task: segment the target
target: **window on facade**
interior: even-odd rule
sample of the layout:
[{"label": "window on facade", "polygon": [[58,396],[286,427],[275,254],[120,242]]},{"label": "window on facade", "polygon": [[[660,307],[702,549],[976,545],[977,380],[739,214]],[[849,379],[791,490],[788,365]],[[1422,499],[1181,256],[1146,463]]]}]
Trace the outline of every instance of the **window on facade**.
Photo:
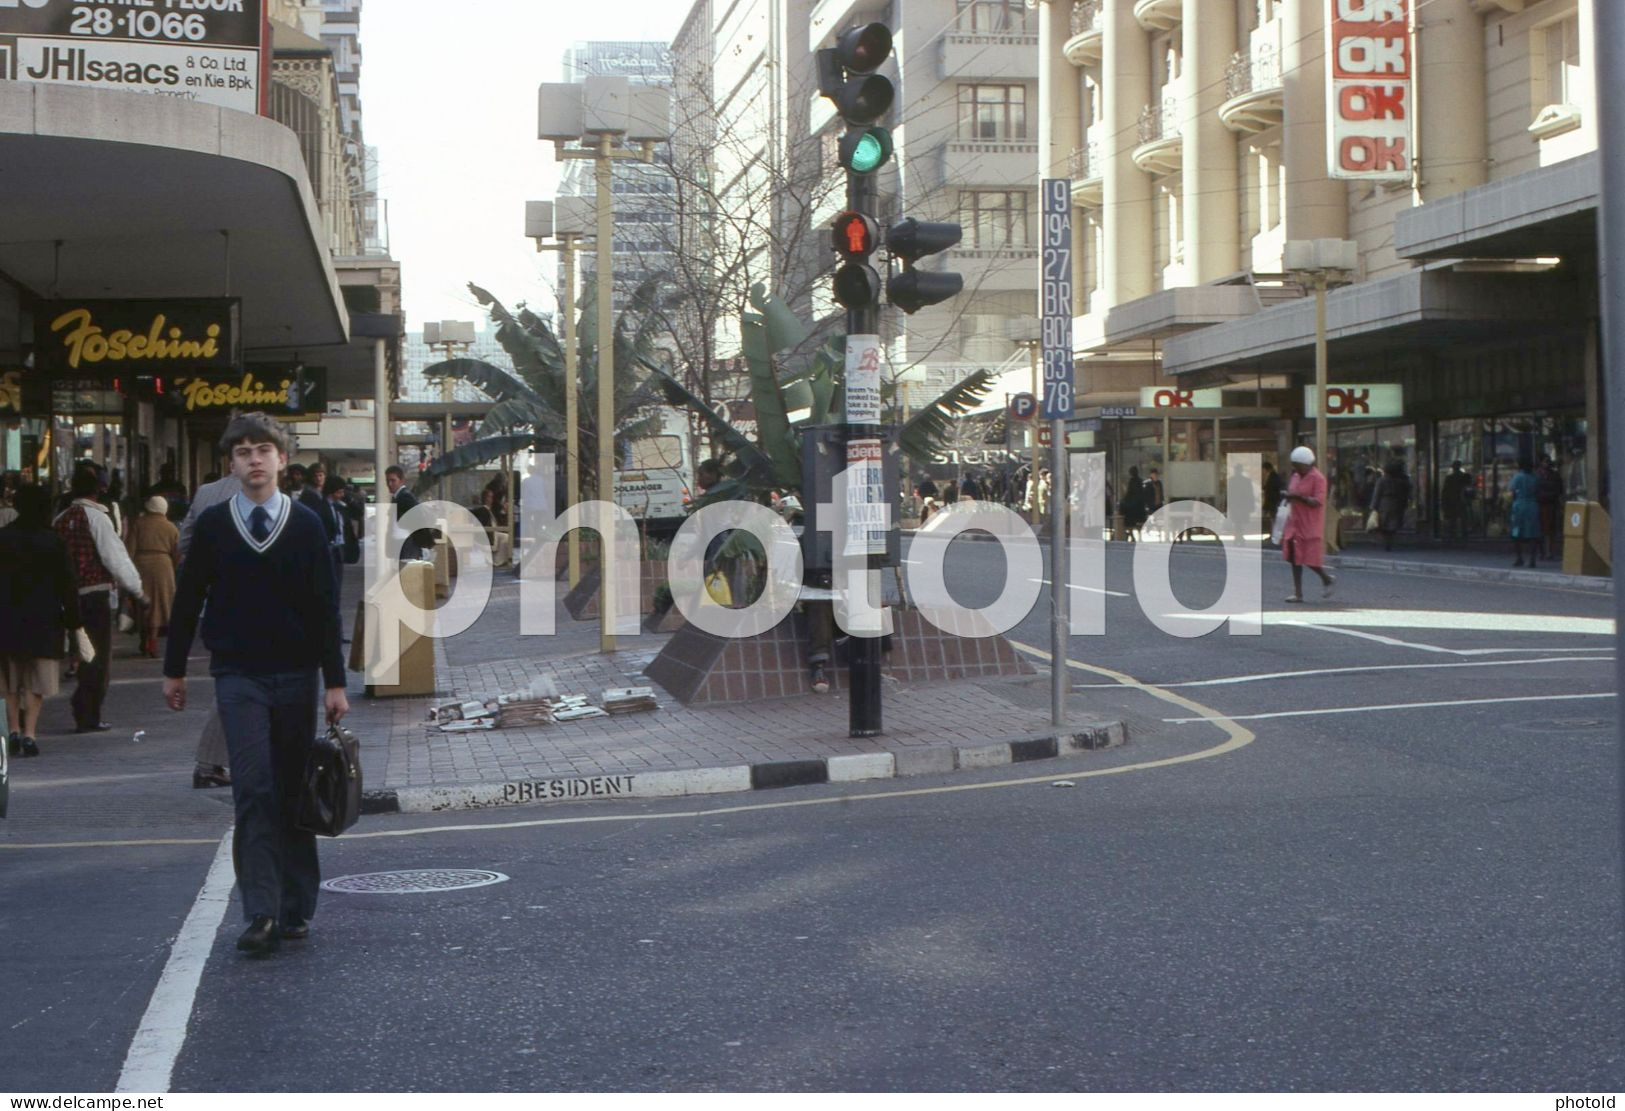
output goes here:
[{"label": "window on facade", "polygon": [[1026,247],[1029,243],[1028,214],[1028,196],[1024,191],[960,191],[959,198],[959,222],[964,230],[963,242],[968,247],[978,249],[993,249],[1007,247]]},{"label": "window on facade", "polygon": [[957,0],[958,28],[961,32],[1024,32],[1032,29],[1029,25],[1029,11],[1024,0]]},{"label": "window on facade", "polygon": [[1546,103],[1578,106],[1582,98],[1580,89],[1581,79],[1580,64],[1579,23],[1578,14],[1549,25],[1544,31]]},{"label": "window on facade", "polygon": [[1179,41],[1170,34],[1161,34],[1152,39],[1153,62],[1155,81],[1158,87],[1170,85],[1178,80],[1182,66]]},{"label": "window on facade", "polygon": [[1026,88],[1022,85],[960,85],[959,90],[959,135],[962,140],[1021,140],[1027,138]]}]

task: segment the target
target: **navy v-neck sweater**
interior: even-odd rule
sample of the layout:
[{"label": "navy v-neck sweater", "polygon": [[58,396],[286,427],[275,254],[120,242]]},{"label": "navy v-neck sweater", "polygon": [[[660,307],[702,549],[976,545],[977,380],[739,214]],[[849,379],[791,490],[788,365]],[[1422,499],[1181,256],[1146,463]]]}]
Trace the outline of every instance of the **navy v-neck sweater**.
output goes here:
[{"label": "navy v-neck sweater", "polygon": [[283,521],[263,552],[256,549],[239,527],[231,499],[205,510],[198,518],[190,548],[179,572],[164,661],[165,677],[183,678],[201,610],[203,641],[213,656],[212,668],[255,674],[301,672],[321,668],[327,689],[345,686],[335,575],[324,524],[308,507],[290,501]]}]

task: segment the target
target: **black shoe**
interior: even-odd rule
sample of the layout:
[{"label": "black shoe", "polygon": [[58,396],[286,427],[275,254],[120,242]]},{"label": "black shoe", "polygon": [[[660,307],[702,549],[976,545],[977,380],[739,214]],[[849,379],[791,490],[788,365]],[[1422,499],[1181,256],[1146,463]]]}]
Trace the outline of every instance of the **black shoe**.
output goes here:
[{"label": "black shoe", "polygon": [[268,916],[261,915],[254,918],[249,926],[239,937],[236,944],[238,950],[254,955],[266,955],[276,950],[281,945],[276,920]]},{"label": "black shoe", "polygon": [[40,755],[41,751],[33,737],[21,736],[16,738],[21,757],[36,757]]},{"label": "black shoe", "polygon": [[194,789],[203,788],[228,787],[232,784],[229,771],[224,767],[212,765],[200,765],[195,768],[192,779],[192,785]]},{"label": "black shoe", "polygon": [[280,929],[280,935],[283,939],[294,940],[303,940],[309,937],[310,928],[307,920],[290,915]]},{"label": "black shoe", "polygon": [[102,721],[89,725],[80,725],[76,728],[76,732],[80,734],[98,733],[110,731],[113,727],[109,722]]},{"label": "black shoe", "polygon": [[810,683],[813,693],[820,694],[827,693],[830,689],[830,684],[825,667],[821,664],[815,664],[811,666]]}]

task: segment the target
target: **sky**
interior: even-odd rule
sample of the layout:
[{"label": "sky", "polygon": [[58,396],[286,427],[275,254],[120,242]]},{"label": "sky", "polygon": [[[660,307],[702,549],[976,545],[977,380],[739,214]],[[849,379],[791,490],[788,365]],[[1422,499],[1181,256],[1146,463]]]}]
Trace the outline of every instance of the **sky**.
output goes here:
[{"label": "sky", "polygon": [[361,26],[363,127],[367,144],[379,148],[382,198],[387,202],[391,252],[401,264],[407,328],[417,332],[425,320],[473,320],[484,328],[488,323],[466,286],[475,281],[509,305],[527,298],[550,310],[557,254],[539,253],[523,233],[524,201],[552,198],[562,165],[554,160],[552,145],[536,139],[537,85],[562,79],[562,53],[574,41],[640,39],[670,42],[690,8],[689,0],[596,0],[590,3],[543,0],[371,0],[363,5]]}]

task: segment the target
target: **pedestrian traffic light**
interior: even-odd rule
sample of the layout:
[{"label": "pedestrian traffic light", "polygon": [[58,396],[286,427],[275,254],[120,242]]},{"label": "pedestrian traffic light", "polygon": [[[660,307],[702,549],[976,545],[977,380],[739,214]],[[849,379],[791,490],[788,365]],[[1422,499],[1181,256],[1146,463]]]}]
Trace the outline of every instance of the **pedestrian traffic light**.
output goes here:
[{"label": "pedestrian traffic light", "polygon": [[894,146],[889,130],[874,124],[892,107],[896,92],[891,80],[875,72],[892,52],[892,36],[885,24],[876,22],[852,28],[838,35],[835,47],[819,51],[817,56],[820,93],[830,99],[848,128],[839,143],[838,158],[842,168],[853,174],[874,174],[892,155]]},{"label": "pedestrian traffic light", "polygon": [[878,308],[881,292],[881,277],[868,260],[879,244],[878,224],[867,215],[856,211],[846,211],[837,216],[832,226],[832,247],[845,262],[837,270],[834,280],[834,295],[837,303],[848,309]]},{"label": "pedestrian traffic light", "polygon": [[956,272],[920,270],[916,264],[922,258],[943,251],[959,243],[962,237],[962,226],[956,223],[918,221],[909,217],[892,226],[887,232],[886,241],[890,254],[902,263],[902,271],[887,282],[888,301],[909,314],[959,295],[963,288],[963,276]]}]

